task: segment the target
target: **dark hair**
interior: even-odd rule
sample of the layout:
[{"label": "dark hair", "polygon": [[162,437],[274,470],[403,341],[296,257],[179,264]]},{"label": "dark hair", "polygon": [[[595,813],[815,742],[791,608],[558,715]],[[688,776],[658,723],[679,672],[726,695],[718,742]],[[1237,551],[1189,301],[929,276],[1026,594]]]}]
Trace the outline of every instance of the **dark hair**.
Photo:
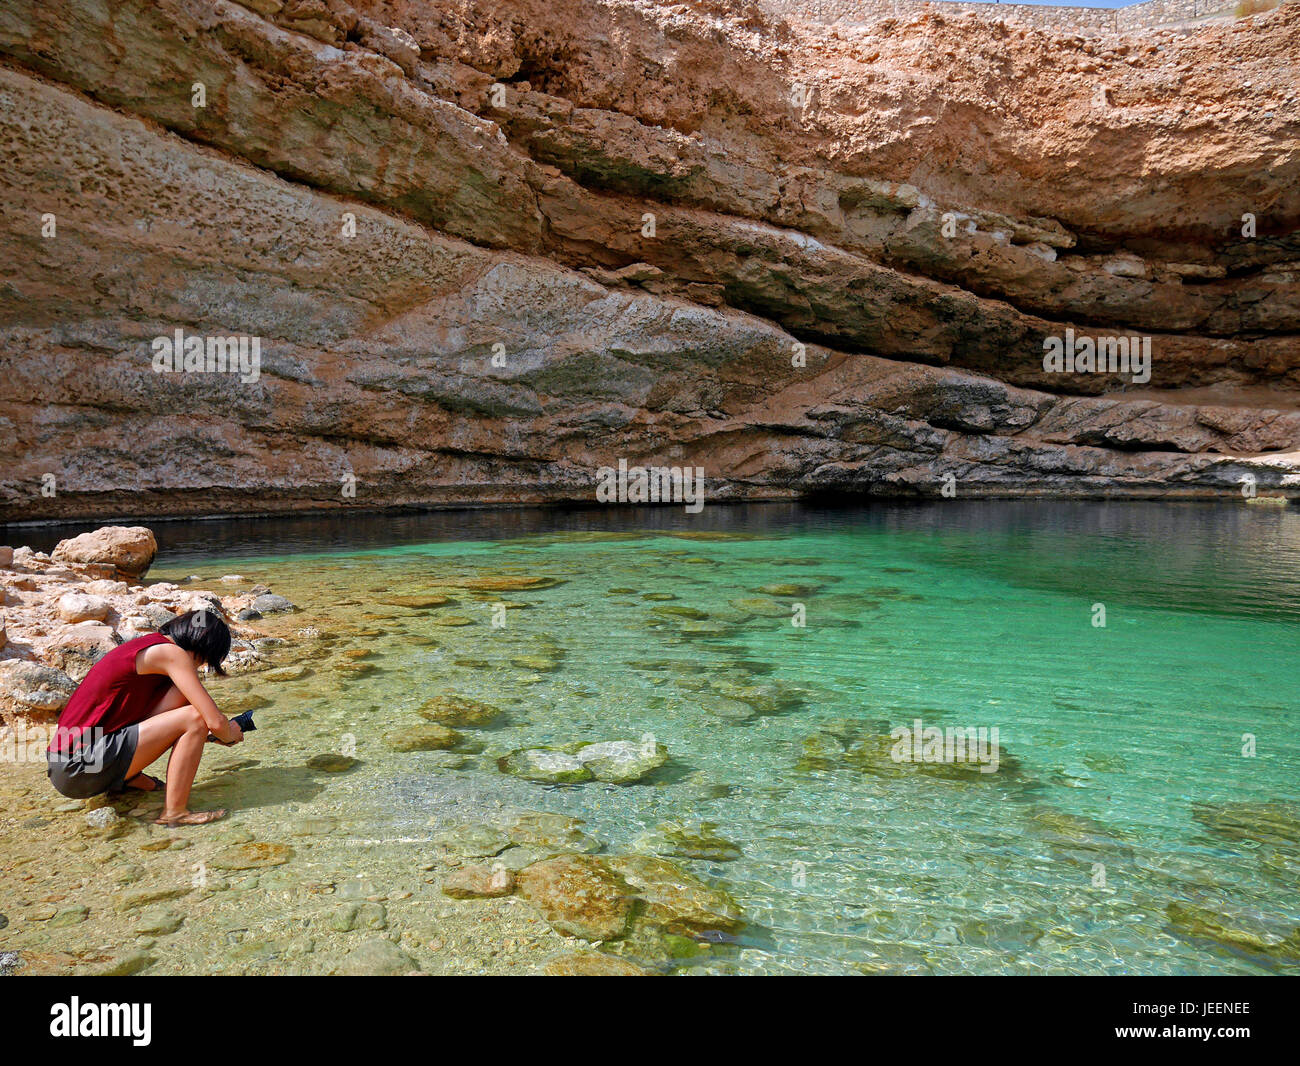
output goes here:
[{"label": "dark hair", "polygon": [[219,675],[225,676],[225,671],[221,669],[221,664],[229,652],[231,645],[231,635],[228,627],[215,608],[206,608],[187,612],[167,622],[159,628],[159,632],[169,638],[181,649],[198,655],[202,663]]}]

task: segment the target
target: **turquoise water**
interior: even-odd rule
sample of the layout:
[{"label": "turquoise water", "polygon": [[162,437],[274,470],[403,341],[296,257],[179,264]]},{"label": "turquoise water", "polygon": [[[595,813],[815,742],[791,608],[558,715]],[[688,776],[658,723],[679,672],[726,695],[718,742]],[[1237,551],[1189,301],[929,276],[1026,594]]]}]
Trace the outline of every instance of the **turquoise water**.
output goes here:
[{"label": "turquoise water", "polygon": [[[367,611],[377,672],[354,680],[313,682],[311,703],[278,728],[354,729],[362,746],[434,693],[452,691],[508,708],[507,725],[481,733],[482,750],[461,770],[434,769],[424,752],[376,759],[337,783],[375,837],[418,839],[448,806],[512,804],[579,815],[611,851],[641,850],[674,826],[709,831],[734,845],[733,857],[682,859],[693,872],[730,888],[750,923],[738,940],[685,965],[711,972],[807,972],[1208,974],[1300,971],[1286,951],[1257,950],[1178,927],[1168,905],[1185,902],[1274,944],[1299,925],[1297,823],[1282,832],[1224,832],[1215,815],[1237,805],[1299,800],[1300,517],[1286,511],[1214,506],[984,503],[836,511],[786,506],[710,509],[698,521],[668,512],[354,520],[344,550],[320,550],[340,533],[328,524],[243,523],[237,541],[213,552],[214,524],[158,528],[164,551],[151,577],[242,575],[271,585],[323,620]],[[515,748],[649,735],[668,747],[673,761],[643,785],[546,787],[498,773],[495,758]],[[1004,764],[996,773],[949,778],[903,770],[864,773],[855,745],[919,718],[928,726],[998,727]],[[552,588],[467,597],[440,612],[376,606],[376,597],[443,587],[455,577],[506,574],[559,579]],[[276,705],[259,712],[260,744],[277,735]],[[493,628],[493,604],[526,603]],[[449,629],[432,621],[454,611],[475,624]],[[745,618],[741,598],[765,598],[764,613]],[[514,660],[538,654],[557,666],[541,672]],[[521,536],[492,536],[500,522],[524,526]],[[665,606],[691,608],[705,619],[655,612]],[[791,625],[795,603],[805,608],[806,626]],[[288,554],[260,554],[272,542]]]}]

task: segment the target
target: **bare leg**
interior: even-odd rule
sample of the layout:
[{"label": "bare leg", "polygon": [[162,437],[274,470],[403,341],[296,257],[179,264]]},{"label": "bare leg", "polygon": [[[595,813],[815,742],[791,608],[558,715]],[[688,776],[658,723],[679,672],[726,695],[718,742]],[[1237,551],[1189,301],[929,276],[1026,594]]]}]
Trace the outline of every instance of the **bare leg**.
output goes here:
[{"label": "bare leg", "polygon": [[[186,699],[176,686],[172,683],[147,711],[147,717],[151,718],[161,713],[179,708],[186,705]],[[159,791],[157,787],[148,783],[157,780],[147,777],[143,772],[144,767],[140,767],[138,772],[133,762],[132,772],[128,774],[124,784],[138,791],[147,792]]]},{"label": "bare leg", "polygon": [[127,778],[137,775],[170,748],[172,752],[168,762],[165,803],[159,822],[177,822],[184,824],[214,820],[224,815],[225,811],[189,812],[188,805],[192,784],[202,756],[208,733],[207,725],[197,710],[188,704],[159,711],[139,724],[137,747]]}]

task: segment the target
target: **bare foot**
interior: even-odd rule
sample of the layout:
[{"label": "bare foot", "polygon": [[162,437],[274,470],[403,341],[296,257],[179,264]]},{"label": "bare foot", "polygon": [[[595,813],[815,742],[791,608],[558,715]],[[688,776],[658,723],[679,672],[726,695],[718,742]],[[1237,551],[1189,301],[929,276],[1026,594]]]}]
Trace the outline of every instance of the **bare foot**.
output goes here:
[{"label": "bare foot", "polygon": [[224,817],[228,812],[224,809],[203,811],[188,811],[170,815],[164,814],[155,820],[155,824],[170,826],[188,826],[208,824]]}]

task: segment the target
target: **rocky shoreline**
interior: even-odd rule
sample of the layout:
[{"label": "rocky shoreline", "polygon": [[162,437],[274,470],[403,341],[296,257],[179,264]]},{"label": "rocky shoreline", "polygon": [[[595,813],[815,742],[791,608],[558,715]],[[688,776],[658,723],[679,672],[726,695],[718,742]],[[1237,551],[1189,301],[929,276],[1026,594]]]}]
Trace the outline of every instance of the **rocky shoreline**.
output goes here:
[{"label": "rocky shoreline", "polygon": [[[325,803],[319,812],[294,815],[295,802],[258,799],[268,822],[238,812],[209,831],[180,833],[150,824],[158,801],[144,793],[65,801],[45,781],[43,751],[48,734],[76,684],[103,653],[191,608],[215,610],[228,620],[235,638],[229,672],[281,685],[302,680],[330,650],[344,676],[373,670],[364,648],[334,648],[338,635],[300,624],[294,603],[233,573],[220,580],[237,590],[219,593],[187,582],[145,581],[158,546],[150,529],[107,526],[60,544],[52,553],[0,548],[5,640],[0,647],[0,841],[5,855],[0,930],[0,967],[7,972],[119,974],[177,972],[167,953],[197,935],[201,917],[229,938],[205,965],[220,972],[390,973],[489,972],[638,975],[668,972],[684,961],[723,952],[746,923],[727,889],[694,876],[671,858],[717,842],[685,832],[645,842],[644,853],[612,854],[576,817],[496,803],[461,804],[457,820],[433,819],[426,844],[368,842],[392,858],[384,881],[341,865],[354,847],[347,793],[366,768],[347,755],[323,751],[282,772],[308,774]],[[614,788],[647,779],[670,759],[665,746],[644,738],[568,745],[566,750],[520,749],[496,760],[500,772],[542,785],[594,779]],[[393,753],[434,752],[433,774],[452,774],[481,744],[473,735],[500,717],[496,706],[445,692],[426,701],[382,736],[383,746]],[[284,915],[310,903],[311,917],[294,921],[273,911],[265,937],[240,932],[237,913],[253,895],[283,900]],[[220,787],[260,761],[245,749],[216,750],[205,758],[198,784]],[[462,591],[495,596],[546,582],[509,577],[465,579]],[[386,596],[381,603],[409,610],[455,605],[449,596]],[[212,690],[225,713],[262,706],[266,699]],[[520,669],[553,670],[563,650],[540,645]],[[272,657],[295,650],[296,663]]]}]

